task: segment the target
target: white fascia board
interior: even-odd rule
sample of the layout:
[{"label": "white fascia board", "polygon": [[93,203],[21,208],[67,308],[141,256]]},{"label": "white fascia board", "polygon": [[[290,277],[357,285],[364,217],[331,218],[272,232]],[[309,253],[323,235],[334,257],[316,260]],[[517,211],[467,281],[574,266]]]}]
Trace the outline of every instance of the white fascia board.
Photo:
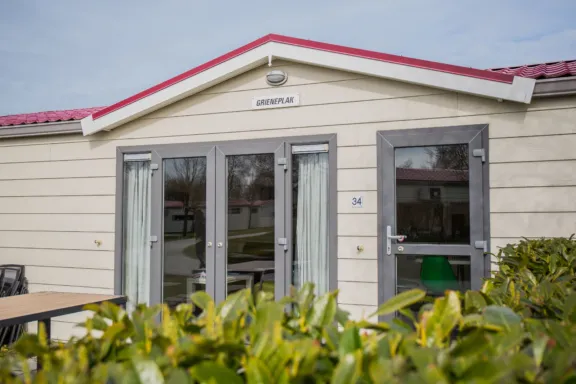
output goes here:
[{"label": "white fascia board", "polygon": [[271,57],[334,69],[432,87],[446,90],[502,100],[506,100],[530,104],[536,81],[532,79],[514,77],[512,84],[410,66],[343,54],[275,42],[269,42],[188,78],[127,105],[95,120],[90,116],[81,120],[82,130],[85,136],[104,130],[109,130],[201,91],[268,62]]},{"label": "white fascia board", "polygon": [[343,54],[272,42],[272,51],[276,57],[307,64],[320,66],[394,80],[480,96],[529,104],[531,99],[535,84],[535,80],[525,78],[515,77],[512,84],[426,69]]},{"label": "white fascia board", "polygon": [[269,42],[252,50],[244,53],[177,83],[145,97],[95,120],[90,116],[81,120],[83,133],[86,136],[104,130],[109,130],[168,105],[250,70],[268,62],[269,50]]}]

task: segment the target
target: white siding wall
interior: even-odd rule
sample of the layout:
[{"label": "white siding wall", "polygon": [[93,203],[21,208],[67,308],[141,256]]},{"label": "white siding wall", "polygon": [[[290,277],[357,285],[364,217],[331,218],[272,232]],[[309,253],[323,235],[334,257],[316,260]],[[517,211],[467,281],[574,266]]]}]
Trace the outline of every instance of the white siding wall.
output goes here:
[{"label": "white siding wall", "polygon": [[[493,248],[523,236],[553,236],[568,235],[576,230],[576,97],[536,100],[529,106],[505,103],[347,73],[295,64],[278,63],[289,75],[289,81],[281,90],[268,87],[263,79],[268,67],[259,68],[109,132],[87,137],[73,135],[0,140],[0,263],[26,263],[32,292],[49,289],[113,293],[115,152],[117,146],[230,140],[337,133],[338,155],[338,275],[341,305],[358,317],[373,311],[377,305],[377,237],[376,132],[382,130],[490,123],[490,144],[491,224]],[[251,111],[251,98],[279,92],[299,92],[302,105],[296,108]],[[73,325],[82,315],[59,318],[54,327],[55,336],[65,338]],[[365,200],[363,209],[350,209],[350,196],[361,193]],[[358,245],[364,245],[364,253],[356,251]]]}]

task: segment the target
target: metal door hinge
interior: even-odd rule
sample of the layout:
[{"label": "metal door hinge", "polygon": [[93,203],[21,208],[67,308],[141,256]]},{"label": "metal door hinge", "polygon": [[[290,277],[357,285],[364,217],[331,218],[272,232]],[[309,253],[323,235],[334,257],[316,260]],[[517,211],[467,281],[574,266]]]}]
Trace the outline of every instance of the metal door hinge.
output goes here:
[{"label": "metal door hinge", "polygon": [[159,165],[155,163],[151,163],[150,165],[150,169],[152,172],[157,170],[159,169]]},{"label": "metal door hinge", "polygon": [[287,238],[278,238],[277,240],[277,244],[280,245],[282,245],[284,249],[284,251],[288,251]]},{"label": "metal door hinge", "polygon": [[481,157],[482,162],[484,163],[486,160],[486,153],[484,148],[480,148],[482,149],[474,149],[473,152],[473,156],[476,157]]},{"label": "metal door hinge", "polygon": [[278,165],[284,166],[283,167],[286,172],[287,168],[287,159],[285,158],[278,158]]},{"label": "metal door hinge", "polygon": [[487,241],[481,240],[479,241],[475,241],[474,243],[474,247],[477,249],[482,249],[484,253],[485,252],[488,252],[488,246]]}]

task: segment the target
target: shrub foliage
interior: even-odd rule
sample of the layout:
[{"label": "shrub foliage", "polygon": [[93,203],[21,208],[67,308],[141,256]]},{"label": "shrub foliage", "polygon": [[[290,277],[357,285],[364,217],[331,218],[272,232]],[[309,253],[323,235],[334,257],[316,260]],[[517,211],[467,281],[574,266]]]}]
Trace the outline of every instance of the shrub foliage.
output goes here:
[{"label": "shrub foliage", "polygon": [[[576,383],[576,295],[575,291],[576,242],[571,239],[526,240],[502,249],[498,255],[498,273],[486,281],[481,291],[456,292],[450,291],[421,306],[417,314],[408,309],[426,300],[426,292],[414,289],[397,295],[364,320],[354,322],[337,305],[337,291],[316,297],[312,285],[307,285],[277,303],[263,291],[256,298],[248,289],[231,295],[218,306],[203,291],[193,294],[191,304],[182,304],[172,312],[165,306],[140,306],[130,315],[115,305],[93,306],[94,316],[82,324],[87,330],[87,336],[56,346],[48,346],[43,333],[25,335],[14,347],[14,352],[4,357],[0,363],[0,382],[77,383],[471,383]],[[14,377],[10,372],[14,365],[31,356],[39,356],[44,368],[35,375],[25,369],[22,376]],[[386,322],[377,321],[379,316],[391,317],[395,312],[403,315]],[[200,316],[193,315],[198,308],[202,310]]]}]

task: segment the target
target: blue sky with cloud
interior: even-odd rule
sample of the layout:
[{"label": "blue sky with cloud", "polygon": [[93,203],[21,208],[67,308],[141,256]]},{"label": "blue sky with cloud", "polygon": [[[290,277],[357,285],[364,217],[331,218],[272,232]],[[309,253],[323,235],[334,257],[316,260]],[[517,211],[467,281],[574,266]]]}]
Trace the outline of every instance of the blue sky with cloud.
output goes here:
[{"label": "blue sky with cloud", "polygon": [[246,1],[118,0],[79,1],[75,0],[6,0],[0,2],[0,115],[38,111],[108,105],[269,33],[275,33],[419,58],[481,68],[570,59],[576,59],[576,1],[572,0],[408,0],[350,1],[336,0]]}]

